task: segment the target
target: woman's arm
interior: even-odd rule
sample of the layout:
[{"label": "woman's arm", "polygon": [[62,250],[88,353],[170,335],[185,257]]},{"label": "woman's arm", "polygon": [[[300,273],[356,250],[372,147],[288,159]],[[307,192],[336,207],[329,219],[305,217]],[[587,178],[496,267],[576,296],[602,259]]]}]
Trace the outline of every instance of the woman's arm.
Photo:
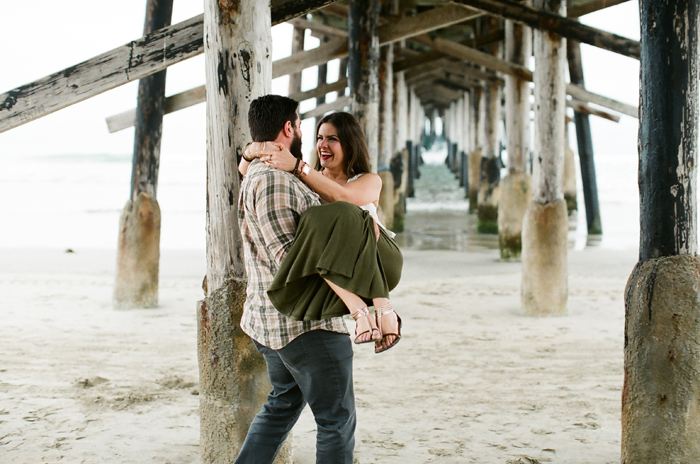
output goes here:
[{"label": "woman's arm", "polygon": [[266,148],[271,148],[266,146],[267,142],[251,142],[246,145],[243,154],[239,163],[238,169],[241,174],[245,176],[250,165],[255,158]]},{"label": "woman's arm", "polygon": [[[378,175],[371,173],[366,173],[356,180],[342,185],[324,176],[321,172],[311,169],[308,175],[301,175],[301,179],[324,200],[328,202],[345,201],[360,206],[378,202],[382,186],[382,180]],[[289,172],[293,171],[298,161],[282,144],[274,144],[276,148],[269,150],[269,146],[263,151],[258,154],[261,160],[269,166]]]}]

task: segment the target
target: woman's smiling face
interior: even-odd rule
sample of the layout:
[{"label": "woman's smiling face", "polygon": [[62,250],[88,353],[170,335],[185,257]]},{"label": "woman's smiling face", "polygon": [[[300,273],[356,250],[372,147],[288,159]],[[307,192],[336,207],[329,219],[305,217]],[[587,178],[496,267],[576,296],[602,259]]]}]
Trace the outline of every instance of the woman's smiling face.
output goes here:
[{"label": "woman's smiling face", "polygon": [[344,171],[344,163],[345,159],[343,150],[339,140],[338,133],[334,125],[330,123],[323,123],[319,128],[317,135],[316,146],[321,166],[326,169],[340,171]]}]

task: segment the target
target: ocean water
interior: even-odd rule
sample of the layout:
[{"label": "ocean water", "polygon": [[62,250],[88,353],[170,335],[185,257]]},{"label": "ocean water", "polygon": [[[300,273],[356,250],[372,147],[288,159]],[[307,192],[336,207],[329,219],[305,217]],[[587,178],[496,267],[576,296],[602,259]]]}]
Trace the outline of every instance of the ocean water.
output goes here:
[{"label": "ocean water", "polygon": [[[0,246],[53,248],[78,250],[88,248],[116,248],[120,214],[129,196],[131,169],[131,155],[88,155],[22,156],[9,154],[0,158],[0,219]],[[416,180],[416,197],[409,199],[405,232],[399,236],[400,243],[407,248],[468,250],[497,247],[497,237],[476,233],[476,216],[467,214],[468,203],[457,181],[444,166],[445,150],[425,152],[421,179]],[[578,183],[579,212],[570,218],[570,245],[578,250],[590,246],[617,249],[637,248],[639,233],[638,192],[636,180],[636,155],[628,153],[620,156],[599,156],[596,161],[603,228],[603,236],[587,237],[580,177]],[[161,245],[163,249],[205,249],[206,170],[204,153],[190,156],[162,155],[157,194],[162,216]]]}]

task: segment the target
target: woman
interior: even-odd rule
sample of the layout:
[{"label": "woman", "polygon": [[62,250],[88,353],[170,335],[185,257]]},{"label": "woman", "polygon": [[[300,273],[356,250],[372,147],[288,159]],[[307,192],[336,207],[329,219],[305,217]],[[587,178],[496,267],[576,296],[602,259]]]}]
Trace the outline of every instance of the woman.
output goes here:
[{"label": "woman", "polygon": [[[394,234],[383,227],[376,213],[382,182],[379,176],[370,172],[368,152],[361,127],[350,113],[339,112],[327,115],[318,122],[316,130],[316,148],[319,156],[316,171],[296,158],[282,145],[267,143],[253,144],[246,149],[245,158],[258,157],[269,166],[294,173],[328,204],[310,208],[301,216],[295,240],[289,252],[268,291],[273,304],[284,314],[299,320],[333,317],[349,312],[357,322],[355,343],[375,342],[375,352],[379,353],[393,347],[400,339],[401,319],[395,314],[387,293],[398,284],[402,263],[401,253],[393,239]],[[370,300],[375,308],[375,318],[371,318],[366,302]],[[240,171],[245,173],[248,163],[242,160]]]}]

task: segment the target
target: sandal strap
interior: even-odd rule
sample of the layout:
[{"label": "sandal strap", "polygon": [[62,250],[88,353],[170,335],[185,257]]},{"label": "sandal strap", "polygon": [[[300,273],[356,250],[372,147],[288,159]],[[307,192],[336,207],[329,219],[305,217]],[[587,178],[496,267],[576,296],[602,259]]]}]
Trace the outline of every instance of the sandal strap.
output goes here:
[{"label": "sandal strap", "polygon": [[370,314],[369,309],[368,307],[364,307],[359,309],[355,312],[351,314],[351,315],[355,321],[356,321],[362,317],[368,317]]},{"label": "sandal strap", "polygon": [[375,312],[379,318],[380,317],[390,314],[393,312],[395,312],[392,304],[390,300],[389,302],[385,304],[375,308]]}]

